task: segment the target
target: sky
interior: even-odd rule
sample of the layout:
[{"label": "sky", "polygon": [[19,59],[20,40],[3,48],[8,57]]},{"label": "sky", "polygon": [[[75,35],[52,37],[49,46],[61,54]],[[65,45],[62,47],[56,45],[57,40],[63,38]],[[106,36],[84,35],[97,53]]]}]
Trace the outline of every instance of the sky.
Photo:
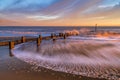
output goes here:
[{"label": "sky", "polygon": [[120,26],[120,0],[0,0],[0,26],[93,26],[96,24],[98,24],[100,26]]}]

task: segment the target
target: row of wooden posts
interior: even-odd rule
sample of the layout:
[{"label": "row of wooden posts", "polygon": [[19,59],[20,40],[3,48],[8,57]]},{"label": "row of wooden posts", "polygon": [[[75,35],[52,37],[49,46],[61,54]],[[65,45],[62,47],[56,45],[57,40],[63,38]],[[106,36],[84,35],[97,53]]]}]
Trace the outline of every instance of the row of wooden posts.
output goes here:
[{"label": "row of wooden posts", "polygon": [[[40,45],[42,41],[42,40],[47,39],[52,39],[54,43],[56,40],[56,39],[61,38],[66,39],[66,37],[71,36],[70,34],[66,34],[65,32],[65,34],[61,33],[57,34],[59,35],[53,34],[50,35],[52,36],[42,37],[40,34],[38,38],[33,38],[30,40],[29,40],[24,36],[21,37],[21,40],[18,40],[21,42],[18,44],[23,43],[30,41],[36,41],[37,45],[37,46],[41,46]],[[9,44],[9,54],[11,57],[14,56],[12,52],[12,49],[14,49],[16,42],[17,41],[10,41]]]},{"label": "row of wooden posts", "polygon": [[[61,38],[66,39],[67,36],[72,36],[70,34],[64,33],[66,34],[62,33],[57,34],[59,35],[55,34],[51,34],[51,36],[44,37],[43,38],[40,34],[39,37],[34,39],[33,41],[37,40],[36,41],[38,47],[40,45],[42,40],[48,37],[50,38],[48,39],[52,39],[54,42],[57,38]],[[15,44],[15,41],[10,41],[9,44],[9,48],[10,50],[14,48]],[[25,41],[28,39],[24,36],[22,36],[21,39],[21,43],[24,43],[29,41]]]}]

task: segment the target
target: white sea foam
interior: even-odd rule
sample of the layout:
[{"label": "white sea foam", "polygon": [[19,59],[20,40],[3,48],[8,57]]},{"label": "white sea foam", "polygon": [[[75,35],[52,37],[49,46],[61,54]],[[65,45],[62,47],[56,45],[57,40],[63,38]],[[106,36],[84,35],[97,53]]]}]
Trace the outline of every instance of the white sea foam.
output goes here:
[{"label": "white sea foam", "polygon": [[[86,37],[82,38],[81,40],[81,37],[70,37],[68,42],[64,43],[57,43],[50,45],[49,44],[43,45],[42,46],[38,52],[35,52],[33,48],[32,47],[33,51],[29,51],[29,49],[27,49],[23,51],[21,49],[23,46],[24,45],[17,45],[13,51],[13,52],[15,56],[16,57],[32,65],[34,65],[34,69],[38,71],[40,70],[36,67],[43,67],[57,71],[60,71],[73,74],[87,76],[91,77],[104,78],[112,80],[118,80],[120,77],[120,44],[119,39],[115,40],[117,39],[112,40],[108,38],[107,41],[103,38],[99,40],[98,39],[100,38],[91,38]],[[86,40],[85,38],[86,38],[88,39]],[[24,44],[25,47],[26,44]]]}]

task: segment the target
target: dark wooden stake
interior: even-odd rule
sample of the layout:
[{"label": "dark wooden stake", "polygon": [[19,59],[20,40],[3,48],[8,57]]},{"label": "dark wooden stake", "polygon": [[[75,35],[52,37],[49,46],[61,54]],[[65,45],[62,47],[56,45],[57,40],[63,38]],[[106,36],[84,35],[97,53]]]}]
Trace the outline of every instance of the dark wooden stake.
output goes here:
[{"label": "dark wooden stake", "polygon": [[21,41],[22,43],[26,42],[26,38],[23,36],[22,35]]}]

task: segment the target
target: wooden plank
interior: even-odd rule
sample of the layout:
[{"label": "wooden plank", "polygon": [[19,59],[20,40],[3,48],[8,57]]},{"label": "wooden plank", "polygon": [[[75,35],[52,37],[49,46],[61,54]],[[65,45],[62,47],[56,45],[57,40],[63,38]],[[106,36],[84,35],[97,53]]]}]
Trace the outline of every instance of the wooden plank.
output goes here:
[{"label": "wooden plank", "polygon": [[9,45],[9,42],[0,42],[0,46],[5,46]]}]

